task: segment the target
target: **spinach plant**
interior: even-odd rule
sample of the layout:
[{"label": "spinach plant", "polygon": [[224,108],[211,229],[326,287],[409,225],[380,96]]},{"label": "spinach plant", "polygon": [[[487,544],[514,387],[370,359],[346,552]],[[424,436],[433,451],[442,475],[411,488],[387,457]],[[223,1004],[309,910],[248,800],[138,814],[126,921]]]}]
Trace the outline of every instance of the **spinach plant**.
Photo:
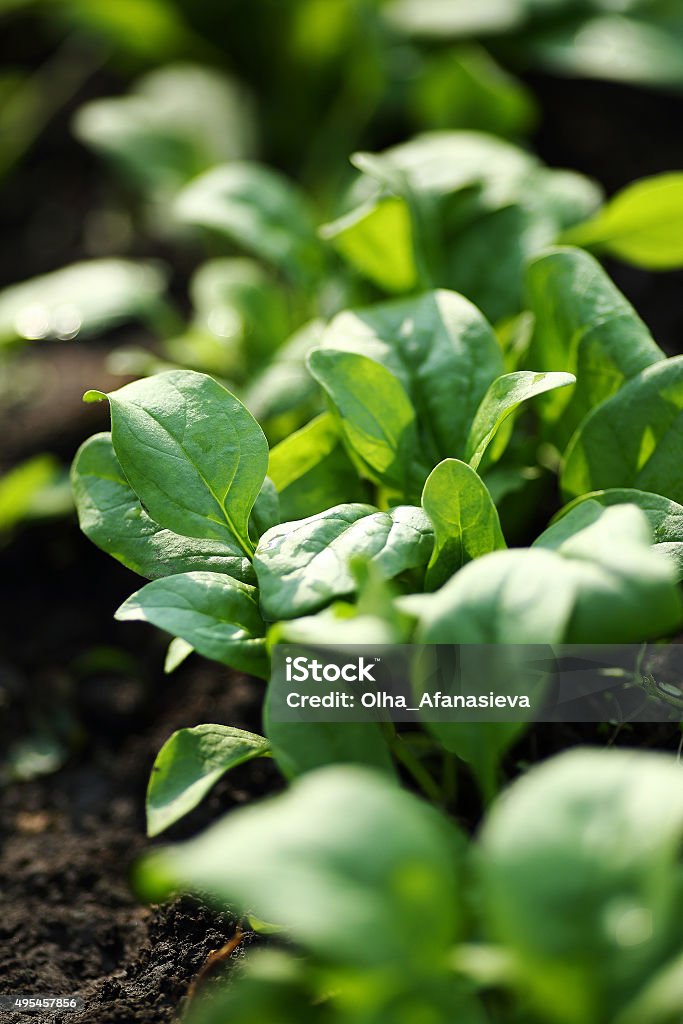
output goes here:
[{"label": "spinach plant", "polygon": [[524,67],[531,63],[555,73],[628,82],[658,88],[682,89],[681,57],[683,52],[683,30],[679,6],[666,0],[583,0],[486,0],[474,6],[466,0],[390,0],[383,9],[390,24],[409,36],[433,40],[480,38],[509,64]]},{"label": "spinach plant", "polygon": [[[75,459],[73,481],[82,528],[98,545],[150,580],[118,609],[119,619],[151,622],[174,637],[171,664],[191,650],[268,680],[270,643],[282,641],[328,642],[360,618],[367,636],[432,643],[635,642],[669,635],[680,625],[680,482],[676,463],[678,359],[667,359],[592,257],[579,250],[555,249],[534,260],[528,268],[528,293],[536,328],[517,370],[505,373],[505,350],[484,316],[464,296],[441,290],[342,313],[332,319],[308,357],[308,370],[326,398],[327,411],[270,449],[260,425],[240,401],[214,379],[194,371],[172,370],[130,384],[108,395],[89,391],[86,400],[110,400],[112,431],[87,440]],[[375,724],[340,728],[271,722],[265,697],[268,748],[288,778],[330,761],[372,763],[393,774],[393,761],[409,767],[430,794],[438,790],[397,734],[385,735]],[[189,733],[163,751],[150,788],[150,829],[156,831],[188,807],[187,790],[201,798],[205,778],[234,763],[241,737],[219,731]],[[531,546],[506,549],[505,480],[520,475],[535,450],[559,468],[559,483],[571,504],[556,522],[534,539],[533,508],[527,528]],[[443,749],[470,765],[488,798],[496,791],[498,762],[524,726],[426,725],[432,749]],[[180,741],[194,751],[192,758],[171,756]],[[265,742],[249,747],[255,757],[266,752]],[[159,786],[175,809],[160,806]]]},{"label": "spinach plant", "polygon": [[190,1024],[212,1024],[241,1017],[266,1024],[273,1020],[312,1024],[396,1024],[413,1021],[519,1024],[675,1024],[683,1011],[680,986],[681,940],[680,844],[683,825],[680,767],[673,757],[648,753],[582,749],[562,754],[532,769],[491,806],[473,843],[453,823],[378,773],[354,766],[328,766],[304,776],[285,795],[231,813],[198,838],[151,852],[138,868],[138,886],[156,901],[183,887],[287,927],[277,947],[254,952],[227,985],[190,1006]]},{"label": "spinach plant", "polygon": [[[683,622],[683,496],[679,482],[681,359],[667,358],[629,304],[586,250],[551,244],[562,230],[576,231],[600,248],[616,237],[610,207],[580,226],[595,196],[580,179],[555,176],[512,149],[495,175],[477,164],[489,143],[445,137],[417,140],[395,155],[363,158],[358,208],[323,232],[347,259],[395,298],[363,302],[368,292],[349,276],[348,295],[361,301],[316,317],[245,390],[249,405],[210,375],[185,368],[167,369],[107,394],[88,391],[86,401],[109,401],[112,431],[88,439],[76,455],[71,476],[82,529],[95,543],[148,581],[119,608],[118,619],[149,622],[170,635],[169,671],[194,652],[264,680],[264,736],[213,723],[175,732],[159,753],[148,791],[148,831],[157,836],[194,808],[226,771],[253,758],[271,757],[292,787],[282,796],[229,817],[195,840],[149,855],[138,882],[152,899],[186,887],[280,925],[305,958],[272,949],[254,958],[230,990],[192,1010],[199,1024],[243,1013],[251,1019],[390,1024],[411,1020],[557,1024],[669,1024],[681,1015],[676,975],[679,822],[678,767],[657,757],[574,753],[536,770],[498,799],[502,759],[527,727],[522,723],[430,722],[409,733],[371,723],[280,722],[271,712],[270,651],[276,642],[633,643],[672,636]],[[306,291],[327,275],[328,256],[297,203],[246,165],[213,168],[181,191],[175,203],[183,216],[244,244],[286,278],[290,289]],[[483,274],[480,286],[496,328],[469,298],[453,289],[450,230],[512,211],[532,228],[529,247],[515,248],[514,287],[500,293]],[[471,770],[489,807],[480,840],[472,847],[448,817],[458,763]],[[634,222],[629,213],[619,229],[645,251],[661,229],[661,216]],[[406,775],[435,808],[398,786]],[[289,426],[273,444],[273,422],[283,416]],[[467,170],[447,156],[474,154]]]}]

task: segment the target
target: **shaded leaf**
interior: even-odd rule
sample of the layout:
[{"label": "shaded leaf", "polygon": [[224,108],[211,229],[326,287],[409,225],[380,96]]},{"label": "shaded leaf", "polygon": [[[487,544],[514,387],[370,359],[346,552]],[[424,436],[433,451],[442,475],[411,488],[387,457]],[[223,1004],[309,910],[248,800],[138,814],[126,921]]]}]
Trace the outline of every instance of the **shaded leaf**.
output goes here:
[{"label": "shaded leaf", "polygon": [[282,520],[290,521],[323,511],[344,501],[359,501],[364,497],[362,483],[342,444],[339,432],[330,414],[323,414],[289,436],[270,450],[269,473],[278,491]]},{"label": "shaded leaf", "polygon": [[256,757],[268,756],[270,751],[268,740],[261,736],[225,725],[209,724],[178,730],[164,743],[155,760],[147,791],[146,806],[148,836],[156,836],[198,806],[214,785],[227,771]]},{"label": "shaded leaf", "polygon": [[251,564],[237,545],[227,541],[186,537],[161,528],[143,509],[139,499],[128,483],[115,454],[110,433],[99,433],[90,438],[80,447],[72,465],[71,479],[81,529],[92,542],[132,570],[150,580],[188,571],[202,569],[225,573],[245,582],[253,582],[255,578]]},{"label": "shaded leaf", "polygon": [[259,612],[257,589],[227,576],[213,572],[198,571],[179,574],[154,581],[132,595],[123,603],[116,614],[118,621],[144,621],[183,639],[201,654],[236,669],[265,678],[268,673],[268,660],[264,638],[265,628]]},{"label": "shaded leaf", "polygon": [[[453,827],[417,798],[371,770],[348,766],[327,767],[303,776],[283,795],[232,813],[194,840],[151,853],[138,869],[138,883],[155,901],[179,886],[210,893],[216,900],[248,909],[262,919],[284,924],[298,942],[337,963],[393,965],[399,960],[416,972],[446,951],[455,937],[459,916],[457,883],[460,840]],[[413,928],[425,929],[421,943],[415,947]],[[358,935],[372,935],[373,942],[358,942]],[[240,851],[238,856],[226,856],[226,850]]]},{"label": "shaded leaf", "polygon": [[209,229],[228,238],[232,242],[254,254],[295,280],[308,280],[322,269],[322,257],[310,210],[303,194],[283,176],[267,167],[256,163],[234,162],[214,168],[193,181],[180,193],[176,206],[176,214],[182,222]]},{"label": "shaded leaf", "polygon": [[591,412],[580,426],[567,450],[561,480],[563,491],[569,499],[594,490],[626,487],[657,493],[683,504],[683,476],[680,471],[681,451],[683,442],[683,357],[675,357],[655,363],[630,380],[614,395]]},{"label": "shaded leaf", "polygon": [[556,432],[565,443],[583,418],[598,404],[611,396],[628,380],[650,365],[664,358],[664,353],[654,341],[648,329],[596,260],[587,253],[574,249],[556,247],[532,261],[527,270],[528,301],[536,319],[528,360],[544,371],[566,371],[576,375],[578,383],[570,390],[556,391],[541,401],[540,406],[543,417],[552,423]]},{"label": "shaded leaf", "polygon": [[157,268],[149,264],[113,259],[103,259],[78,263],[7,288],[0,292],[0,346],[20,339],[39,340],[47,338],[69,339],[79,335],[89,335],[104,332],[128,320],[153,320],[163,309],[162,297],[165,286],[165,277]]},{"label": "shaded leaf", "polygon": [[352,453],[356,455],[369,478],[395,490],[401,495],[409,496],[413,493],[424,470],[418,463],[418,442],[415,412],[409,397],[398,379],[381,364],[363,355],[332,349],[314,349],[308,360],[311,373],[326,391],[338,416],[341,431]]}]

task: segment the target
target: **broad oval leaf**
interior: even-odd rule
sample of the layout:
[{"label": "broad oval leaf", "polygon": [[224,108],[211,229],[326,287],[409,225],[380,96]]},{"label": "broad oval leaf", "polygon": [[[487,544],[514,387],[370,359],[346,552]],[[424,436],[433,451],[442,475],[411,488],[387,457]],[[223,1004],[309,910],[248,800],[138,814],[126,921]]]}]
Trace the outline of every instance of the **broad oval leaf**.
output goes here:
[{"label": "broad oval leaf", "polygon": [[171,64],[153,71],[139,79],[127,95],[113,98],[97,99],[80,107],[74,121],[74,131],[81,141],[108,157],[155,198],[162,201],[201,172],[221,162],[248,156],[254,148],[251,99],[244,88],[218,71],[207,66],[187,64]]},{"label": "broad oval leaf", "polygon": [[[575,379],[572,374],[555,372],[537,372],[522,370],[501,376],[491,384],[478,409],[468,437],[465,455],[472,468],[476,470],[479,466],[486,450],[507,418],[514,413],[522,403],[553,389],[566,387],[574,383]],[[502,453],[501,446],[494,446],[493,455],[495,459]]]},{"label": "broad oval leaf", "polygon": [[652,970],[680,948],[680,847],[683,834],[683,791],[681,769],[673,756],[628,751],[573,750],[538,766],[515,783],[488,816],[480,840],[479,868],[490,935],[515,953],[519,985],[532,996],[543,1017],[564,1024],[584,1024],[585,1020],[616,1019],[616,1013],[642,985]]},{"label": "broad oval leaf", "polygon": [[566,638],[567,643],[624,643],[666,635],[679,627],[683,607],[673,564],[652,546],[652,532],[645,514],[633,505],[620,505],[604,509],[599,518],[585,523],[584,528],[565,538],[555,549],[564,561],[563,569],[574,572],[577,595]]},{"label": "broad oval leaf", "polygon": [[[609,0],[600,0],[594,6],[605,11],[582,19],[579,27],[575,19],[557,18],[555,24],[551,21],[544,31],[528,36],[525,49],[528,56],[551,70],[563,75],[612,80],[650,86],[680,89],[683,85],[683,49],[680,30],[679,11],[677,5],[653,4],[638,1],[614,4]],[[638,17],[628,17],[624,12],[631,9],[638,13]],[[547,0],[552,6],[557,0]]]},{"label": "broad oval leaf", "polygon": [[630,379],[650,365],[664,358],[664,353],[654,341],[647,327],[595,259],[586,252],[568,248],[555,248],[532,261],[527,270],[527,296],[535,320],[528,360],[544,371],[566,371],[577,375],[577,384],[569,391],[557,391],[543,399],[541,407],[543,417],[552,423],[557,434],[565,443],[583,418],[597,405],[611,396]]},{"label": "broad oval leaf", "polygon": [[679,627],[683,609],[673,566],[662,554],[651,547],[651,534],[645,514],[631,505],[605,509],[603,515],[550,550],[539,547],[490,553],[465,566],[438,592],[424,597],[415,608],[421,620],[417,641],[425,643],[629,643],[663,636]]},{"label": "broad oval leaf", "polygon": [[636,265],[652,270],[673,269],[683,265],[683,173],[678,172],[658,175],[637,181],[619,192],[592,219],[569,230],[562,241],[581,246],[595,247]]},{"label": "broad oval leaf", "polygon": [[150,837],[156,836],[198,806],[218,780],[229,770],[252,759],[270,755],[270,745],[266,738],[243,730],[220,724],[205,724],[175,731],[164,744],[156,757],[148,785],[146,801],[147,833]]},{"label": "broad oval leaf", "polygon": [[560,641],[566,633],[575,595],[573,585],[561,585],[557,579],[557,562],[550,552],[516,549],[488,554],[466,565],[438,591],[421,599],[419,606],[420,625],[417,636],[418,643],[437,644],[553,643]]},{"label": "broad oval leaf", "polygon": [[102,259],[78,263],[7,288],[0,292],[0,345],[20,339],[37,340],[48,338],[69,339],[79,335],[89,335],[104,331],[132,319],[153,321],[163,310],[164,274],[153,265],[116,259]]},{"label": "broad oval leaf", "polygon": [[618,392],[591,412],[580,426],[567,450],[561,482],[566,498],[573,498],[594,490],[625,487],[657,493],[683,504],[683,474],[681,470],[681,451],[683,444],[683,355],[655,363],[630,381]]},{"label": "broad oval leaf", "polygon": [[176,214],[182,222],[210,229],[227,237],[230,241],[255,254],[296,281],[309,281],[323,269],[321,248],[306,199],[296,186],[277,172],[257,163],[235,162],[213,168],[193,181],[180,193],[176,205]]},{"label": "broad oval leaf", "polygon": [[339,419],[341,430],[351,451],[358,458],[369,478],[388,487],[409,498],[424,481],[419,478],[427,473],[419,464],[419,449],[415,411],[409,397],[398,378],[377,361],[357,353],[330,349],[314,349],[308,360],[311,373],[328,394]]},{"label": "broad oval leaf", "polygon": [[[599,509],[613,505],[634,504],[646,514],[652,532],[654,544],[671,558],[676,567],[679,580],[683,580],[683,506],[661,495],[629,488],[616,488],[591,492],[576,499],[561,510],[555,517],[550,526],[534,544],[540,544],[543,538],[557,539],[557,532],[562,526],[567,536],[577,531],[580,521],[578,517],[584,506],[590,509],[585,520],[598,518]],[[541,546],[551,546],[546,543]]]},{"label": "broad oval leaf", "polygon": [[153,581],[127,599],[115,614],[119,621],[145,621],[186,641],[201,654],[238,670],[266,678],[268,673],[268,658],[264,640],[265,628],[258,608],[258,592],[255,588],[225,575],[213,572],[198,571],[180,574]]},{"label": "broad oval leaf", "polygon": [[426,585],[429,590],[436,589],[467,562],[493,551],[506,548],[497,511],[484,482],[468,464],[449,458],[436,466],[426,481],[422,497],[422,506],[434,528],[434,549],[427,569]]},{"label": "broad oval leaf", "polygon": [[401,382],[416,411],[424,446],[434,461],[450,456],[459,458],[463,454],[468,433],[477,409],[489,386],[503,371],[503,356],[491,327],[476,307],[461,295],[443,290],[427,293],[419,297],[375,305],[367,309],[341,313],[332,321],[323,338],[323,348],[353,352],[370,357],[385,366]]},{"label": "broad oval leaf", "polygon": [[114,449],[127,479],[152,518],[162,526],[189,537],[208,538],[239,544],[248,555],[251,551],[248,529],[249,517],[267,473],[268,445],[260,427],[241,403],[221,385],[206,375],[190,371],[170,371],[125,386],[109,395]]},{"label": "broad oval leaf", "polygon": [[[196,839],[151,853],[137,869],[138,885],[155,901],[180,887],[211,894],[220,903],[235,904],[264,920],[283,924],[298,943],[334,962],[394,967],[397,962],[409,962],[412,970],[433,966],[434,958],[444,956],[457,934],[461,912],[457,883],[462,842],[454,828],[426,804],[374,771],[346,765],[324,768],[301,777],[284,795],[233,812]],[[417,948],[414,941],[415,928],[424,933]],[[359,935],[372,935],[372,942],[358,942]]]},{"label": "broad oval leaf", "polygon": [[128,483],[115,454],[110,433],[99,433],[90,438],[79,448],[72,467],[71,480],[81,529],[92,542],[135,572],[149,579],[155,579],[192,570],[207,570],[225,573],[244,582],[255,582],[255,577],[251,563],[237,545],[226,540],[202,539],[182,536],[159,526],[143,509],[139,499]]},{"label": "broad oval leaf", "polygon": [[289,619],[317,610],[337,597],[353,593],[357,585],[352,563],[356,560],[369,560],[382,578],[391,579],[409,570],[425,566],[432,552],[433,534],[431,524],[421,509],[410,506],[401,506],[383,513],[366,504],[343,504],[297,522],[285,523],[269,531],[262,537],[254,557],[254,565],[259,583],[261,606],[265,618],[269,620]]}]

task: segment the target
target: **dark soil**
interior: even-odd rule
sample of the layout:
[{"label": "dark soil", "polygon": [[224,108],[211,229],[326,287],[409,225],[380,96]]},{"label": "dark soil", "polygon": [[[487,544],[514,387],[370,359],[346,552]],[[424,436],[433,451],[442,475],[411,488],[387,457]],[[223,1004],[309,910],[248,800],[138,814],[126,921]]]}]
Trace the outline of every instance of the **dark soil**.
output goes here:
[{"label": "dark soil", "polygon": [[[221,948],[234,934],[237,921],[187,897],[163,907],[146,908],[137,902],[128,883],[131,864],[147,844],[144,835],[144,791],[155,754],[174,729],[211,720],[259,730],[262,685],[192,658],[171,677],[161,675],[163,644],[151,630],[120,627],[110,617],[118,599],[135,588],[135,578],[82,541],[74,525],[30,529],[4,553],[4,568],[16,585],[1,632],[3,653],[12,657],[0,669],[0,758],[8,754],[17,738],[43,735],[52,725],[67,761],[58,773],[10,785],[0,792],[0,994],[81,996],[86,1008],[64,1016],[40,1015],[39,1020],[107,1024],[132,1021],[155,1024],[176,1019],[190,985],[212,951]],[[170,839],[189,836],[224,811],[253,799],[278,785],[269,762],[257,762],[239,769],[219,785],[204,806],[168,834]],[[60,574],[54,565],[55,551],[69,566]],[[0,1010],[2,1024],[25,1017]],[[48,588],[39,590],[41,562]]]},{"label": "dark soil", "polygon": [[[182,898],[165,907],[140,907],[131,892],[128,875],[132,861],[146,846],[142,811],[146,781],[156,750],[173,729],[207,720],[257,727],[261,697],[250,682],[207,668],[181,670],[161,700],[155,723],[117,744],[96,728],[95,721],[129,714],[125,687],[120,701],[118,681],[101,682],[96,699],[86,703],[100,705],[89,720],[90,739],[86,750],[56,775],[10,787],[0,797],[2,852],[0,856],[0,990],[8,994],[78,995],[85,999],[85,1009],[64,1018],[77,1024],[173,1021],[192,981],[212,950],[219,949],[233,936],[237,922],[231,916],[215,912],[194,899]],[[176,828],[174,837],[190,833],[221,812],[261,794],[274,783],[266,762],[247,766],[220,785],[192,821]],[[20,1019],[10,1012],[3,1020]]]}]

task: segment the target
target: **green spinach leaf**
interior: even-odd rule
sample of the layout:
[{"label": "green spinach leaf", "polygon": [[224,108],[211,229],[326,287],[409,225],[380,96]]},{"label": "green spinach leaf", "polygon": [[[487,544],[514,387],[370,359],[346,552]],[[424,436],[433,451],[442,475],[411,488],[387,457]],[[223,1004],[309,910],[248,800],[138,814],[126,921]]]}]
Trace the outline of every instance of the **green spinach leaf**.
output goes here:
[{"label": "green spinach leaf", "polygon": [[205,539],[183,536],[158,526],[143,509],[139,499],[128,483],[115,454],[110,433],[100,433],[89,438],[80,448],[73,463],[71,479],[81,529],[92,542],[135,572],[149,579],[154,579],[194,570],[207,570],[224,573],[247,583],[255,581],[253,568],[241,549],[229,540]]},{"label": "green spinach leaf", "polygon": [[199,653],[241,671],[267,679],[269,666],[264,637],[265,629],[258,607],[258,593],[255,588],[220,573],[198,571],[184,573],[153,581],[129,597],[118,610],[116,617],[119,621],[145,621],[186,641]]},{"label": "green spinach leaf", "polygon": [[264,737],[225,725],[209,724],[178,730],[166,741],[156,757],[148,785],[146,806],[148,835],[153,838],[197,807],[214,785],[227,771],[254,758],[270,756],[270,744]]},{"label": "green spinach leaf", "polygon": [[259,582],[261,606],[265,618],[270,620],[291,619],[322,607],[336,597],[354,593],[357,584],[352,565],[355,560],[368,559],[383,578],[392,579],[411,569],[420,569],[426,565],[432,552],[433,534],[431,523],[420,508],[400,506],[388,512],[377,511],[371,506],[359,504],[343,504],[293,523],[285,523],[269,531],[262,537],[254,557],[254,566]]},{"label": "green spinach leaf", "polygon": [[496,508],[483,481],[467,464],[453,459],[448,459],[436,466],[426,481],[422,497],[422,505],[434,528],[434,548],[427,570],[426,585],[429,590],[435,590],[467,562],[506,546]]},{"label": "green spinach leaf", "polygon": [[248,555],[252,549],[248,529],[248,520],[267,473],[268,447],[261,428],[238,400],[209,376],[190,371],[170,371],[151,378],[137,381],[105,396],[98,392],[89,392],[86,398],[92,400],[108,397],[110,401],[114,450],[127,479],[138,495],[146,511],[162,526],[187,536],[239,544]]}]

